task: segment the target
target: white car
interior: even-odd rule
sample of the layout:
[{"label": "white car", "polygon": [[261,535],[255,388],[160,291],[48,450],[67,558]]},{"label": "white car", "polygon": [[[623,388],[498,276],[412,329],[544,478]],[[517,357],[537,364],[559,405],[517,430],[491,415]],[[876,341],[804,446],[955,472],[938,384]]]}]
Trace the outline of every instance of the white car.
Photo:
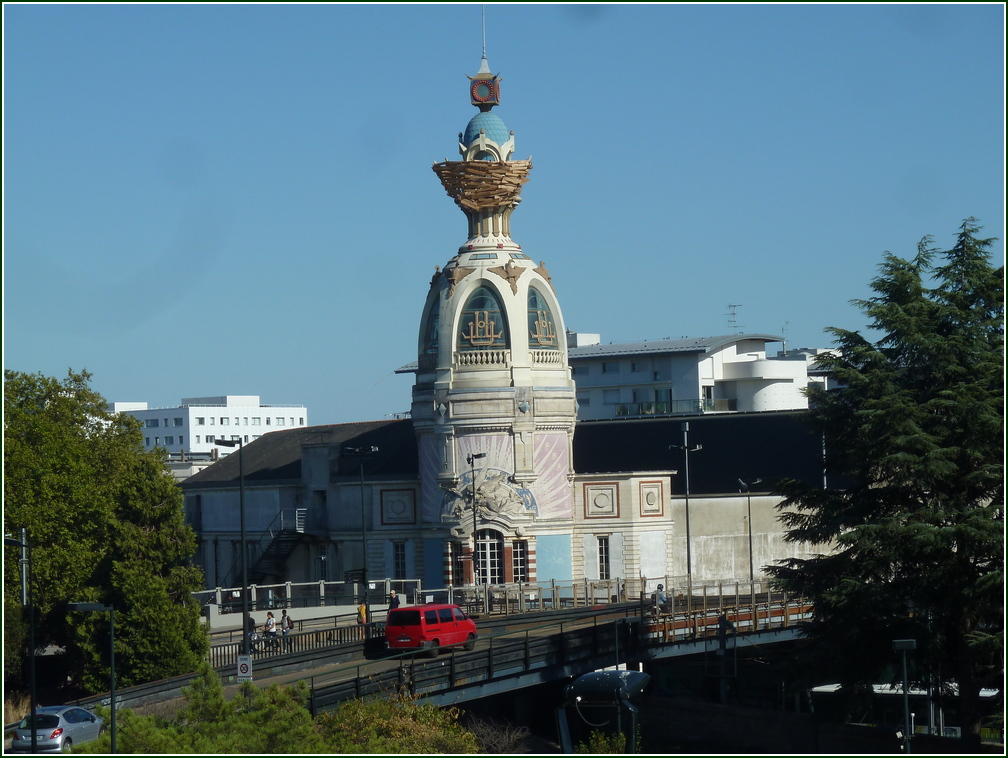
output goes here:
[{"label": "white car", "polygon": [[[37,708],[34,725],[36,737],[37,752],[68,752],[72,746],[95,739],[105,731],[103,719],[84,709],[74,706],[51,706]],[[32,752],[31,714],[22,719],[15,731],[12,739],[11,750],[18,752]]]}]

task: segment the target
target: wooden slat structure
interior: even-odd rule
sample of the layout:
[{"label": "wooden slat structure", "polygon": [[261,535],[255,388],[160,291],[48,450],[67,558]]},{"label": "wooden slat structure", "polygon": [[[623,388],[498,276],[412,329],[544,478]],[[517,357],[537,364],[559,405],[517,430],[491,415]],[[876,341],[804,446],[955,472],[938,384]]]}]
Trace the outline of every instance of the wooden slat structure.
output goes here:
[{"label": "wooden slat structure", "polygon": [[463,210],[478,212],[483,210],[514,207],[520,202],[520,191],[523,184],[527,182],[532,165],[530,158],[525,160],[500,162],[488,161],[447,161],[433,164],[432,168],[440,179],[447,192]]}]

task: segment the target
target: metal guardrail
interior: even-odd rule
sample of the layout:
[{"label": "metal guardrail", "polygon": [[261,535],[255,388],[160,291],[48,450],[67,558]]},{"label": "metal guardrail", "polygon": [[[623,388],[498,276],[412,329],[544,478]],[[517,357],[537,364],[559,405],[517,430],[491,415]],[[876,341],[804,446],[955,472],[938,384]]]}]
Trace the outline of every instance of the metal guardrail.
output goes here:
[{"label": "metal guardrail", "polygon": [[[757,593],[753,585],[747,593],[740,592],[740,583],[734,583],[734,591],[725,592],[725,586],[694,586],[693,604],[687,609],[682,593],[672,589],[674,585],[669,582],[670,594],[679,605],[674,613],[656,613],[655,605],[641,594],[636,601],[598,605],[586,605],[594,593],[572,593],[572,599],[578,606],[561,603],[550,610],[536,609],[523,602],[525,613],[517,613],[513,603],[493,606],[498,615],[480,615],[481,638],[490,630],[506,630],[532,622],[540,629],[551,624],[560,626],[589,619],[640,616],[646,621],[641,630],[656,644],[680,640],[716,626],[715,609],[724,608],[737,612],[740,626],[747,629],[746,612],[753,618],[753,627],[786,624],[799,620],[794,604],[779,594]],[[289,653],[268,652],[258,654],[255,666],[261,671],[267,671],[275,664],[289,671],[300,663],[317,664],[319,658],[349,658],[361,649],[366,635],[369,639],[382,638],[385,624],[374,622],[363,627],[355,625],[338,626],[337,616],[332,616],[333,626],[292,633],[288,636]],[[140,705],[166,698],[182,696],[181,689],[191,683],[193,674],[117,690],[117,705]],[[229,675],[236,664],[241,642],[240,630],[234,630],[232,642],[214,646],[208,661],[223,676]],[[109,704],[108,694],[76,700],[75,705],[87,708],[99,703]],[[301,630],[308,621],[298,621]]]}]

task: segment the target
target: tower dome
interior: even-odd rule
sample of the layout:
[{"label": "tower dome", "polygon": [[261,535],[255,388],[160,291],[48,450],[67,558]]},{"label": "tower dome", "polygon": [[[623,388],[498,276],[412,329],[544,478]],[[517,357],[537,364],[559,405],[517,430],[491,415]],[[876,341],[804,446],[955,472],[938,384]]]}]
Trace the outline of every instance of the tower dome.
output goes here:
[{"label": "tower dome", "polygon": [[[501,147],[508,142],[509,136],[507,129],[504,123],[497,115],[490,111],[477,113],[469,122],[460,140],[461,144],[468,146],[478,139],[482,131],[489,140],[491,140]],[[489,157],[482,160],[492,160],[495,158]]]},{"label": "tower dome", "polygon": [[[459,135],[460,160],[437,163],[432,167],[445,189],[468,219],[468,239],[431,279],[418,336],[418,364],[411,413],[419,450],[423,522],[449,529],[445,556],[458,556],[489,539],[512,540],[536,534],[535,523],[542,522],[554,530],[573,517],[573,478],[572,445],[576,413],[574,385],[567,359],[564,322],[550,274],[542,261],[534,262],[510,236],[510,219],[532,166],[530,160],[513,160],[514,135],[491,109],[500,103],[499,77],[491,73],[484,57],[479,73],[470,78],[470,102],[480,110]],[[473,581],[473,563],[458,562],[465,575],[445,577],[456,585]],[[506,570],[497,576],[476,565],[478,581],[509,581]]]}]

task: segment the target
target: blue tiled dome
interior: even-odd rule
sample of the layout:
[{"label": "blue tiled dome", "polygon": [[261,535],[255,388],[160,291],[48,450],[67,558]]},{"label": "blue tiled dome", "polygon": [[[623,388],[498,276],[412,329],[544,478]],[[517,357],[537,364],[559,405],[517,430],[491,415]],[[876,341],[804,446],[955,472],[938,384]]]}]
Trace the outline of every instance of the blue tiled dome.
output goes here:
[{"label": "blue tiled dome", "polygon": [[503,145],[509,138],[509,132],[502,120],[491,111],[477,113],[469,122],[464,132],[463,143],[467,146],[477,139],[481,130],[485,131],[486,137],[499,145]]}]

